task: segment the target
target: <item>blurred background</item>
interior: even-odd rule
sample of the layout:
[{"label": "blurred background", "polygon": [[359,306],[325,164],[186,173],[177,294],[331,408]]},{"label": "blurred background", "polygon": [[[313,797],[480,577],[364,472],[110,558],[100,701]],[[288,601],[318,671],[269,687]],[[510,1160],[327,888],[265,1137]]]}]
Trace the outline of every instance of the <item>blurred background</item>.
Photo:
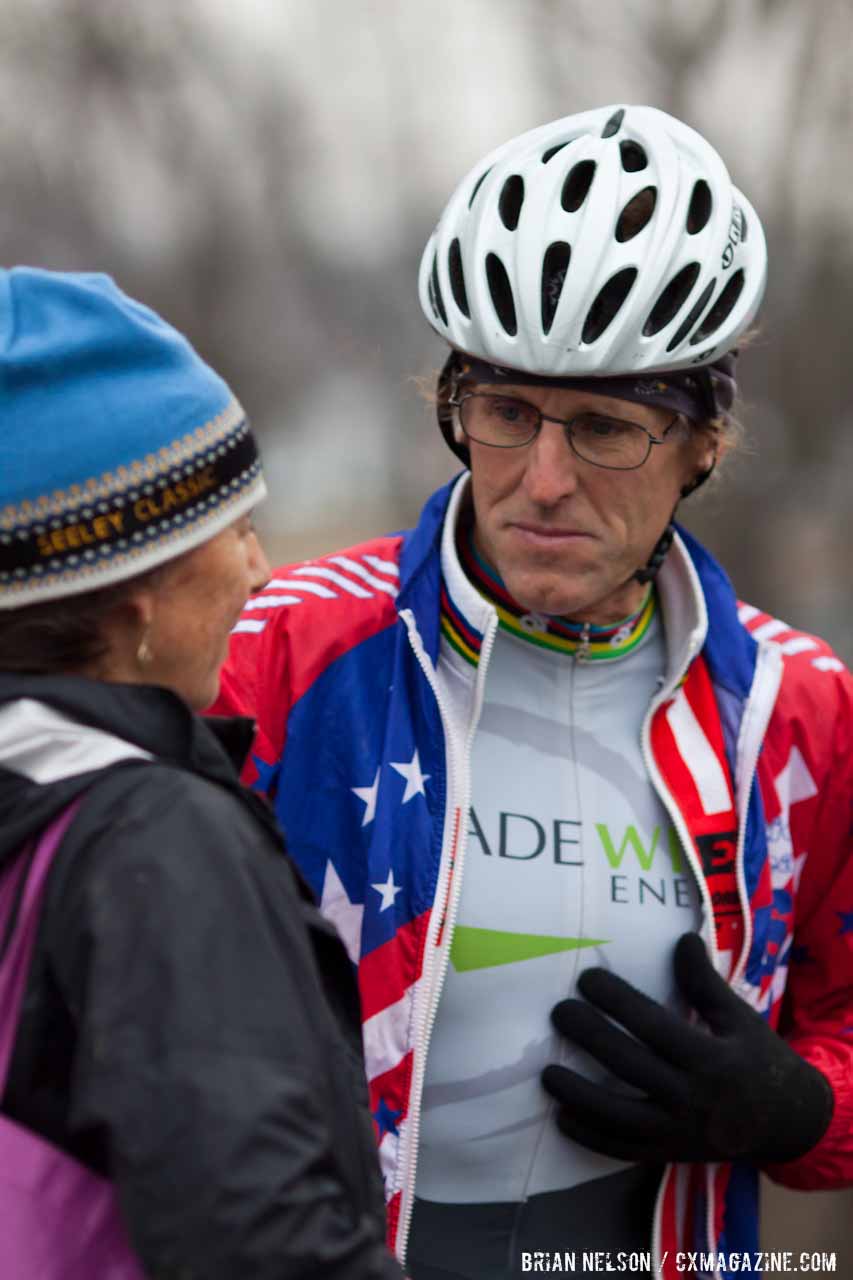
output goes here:
[{"label": "blurred background", "polygon": [[[441,363],[443,348],[420,314],[415,280],[420,252],[452,187],[485,152],[517,133],[560,115],[609,103],[644,102],[676,114],[708,136],[760,213],[768,234],[772,270],[758,336],[740,363],[747,445],[720,481],[685,507],[686,521],[727,565],[742,598],[830,640],[847,661],[853,660],[853,605],[850,594],[853,359],[848,349],[853,291],[853,182],[851,176],[853,5],[841,0],[416,0],[149,0],[133,5],[100,0],[4,0],[0,13],[0,252],[1,261],[105,271],[176,324],[236,389],[262,439],[272,495],[259,522],[275,562],[317,554],[414,521],[426,494],[457,470],[415,385]],[[853,1194],[788,1195],[768,1193],[766,1247],[838,1249],[838,1272],[853,1274]]]}]

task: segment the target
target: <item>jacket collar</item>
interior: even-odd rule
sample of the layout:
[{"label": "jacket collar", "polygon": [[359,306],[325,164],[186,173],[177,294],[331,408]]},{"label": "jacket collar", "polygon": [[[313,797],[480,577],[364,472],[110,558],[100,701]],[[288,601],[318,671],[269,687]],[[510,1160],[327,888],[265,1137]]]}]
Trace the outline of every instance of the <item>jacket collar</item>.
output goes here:
[{"label": "jacket collar", "polygon": [[74,676],[21,676],[0,672],[0,709],[22,698],[41,703],[73,721],[131,744],[142,752],[197,771],[233,779],[233,771],[241,768],[251,744],[253,727],[251,720],[213,717],[204,720],[193,713],[179,696],[159,686],[116,684]]},{"label": "jacket collar", "polygon": [[703,598],[708,622],[702,649],[714,684],[720,686],[740,701],[746,700],[752,687],[757,659],[758,644],[741,622],[738,612],[738,602],[731,582],[722,567],[698,541],[681,526],[677,526],[678,535],[694,570]]},{"label": "jacket collar", "polygon": [[248,719],[201,719],[176,695],[160,687],[112,684],[73,676],[22,676],[0,673],[0,864],[93,781],[103,769],[135,760],[158,759],[236,788],[237,773],[251,746],[254,725]]},{"label": "jacket collar", "polygon": [[426,651],[434,666],[438,660],[440,636],[440,611],[436,606],[440,593],[440,552],[442,531],[449,502],[454,491],[464,488],[469,472],[463,472],[431,496],[424,508],[417,526],[404,536],[400,558],[400,588],[396,603],[398,613],[409,608],[414,615]]}]

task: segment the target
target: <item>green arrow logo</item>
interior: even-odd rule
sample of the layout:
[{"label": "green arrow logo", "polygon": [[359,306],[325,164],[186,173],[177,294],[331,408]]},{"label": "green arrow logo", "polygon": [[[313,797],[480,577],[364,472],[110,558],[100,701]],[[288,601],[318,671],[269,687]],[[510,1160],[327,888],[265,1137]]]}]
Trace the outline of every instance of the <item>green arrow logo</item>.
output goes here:
[{"label": "green arrow logo", "polygon": [[604,939],[571,938],[554,936],[516,933],[464,926],[455,926],[450,955],[451,964],[458,973],[519,962],[547,955],[602,945],[609,941]]}]

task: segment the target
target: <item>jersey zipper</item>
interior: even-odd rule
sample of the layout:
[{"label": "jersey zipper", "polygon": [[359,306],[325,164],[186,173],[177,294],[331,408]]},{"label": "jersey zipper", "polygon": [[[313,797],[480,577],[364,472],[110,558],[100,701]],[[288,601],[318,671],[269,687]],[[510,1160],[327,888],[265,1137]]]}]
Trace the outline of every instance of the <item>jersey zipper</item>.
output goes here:
[{"label": "jersey zipper", "polygon": [[575,658],[576,662],[584,662],[588,659],[591,645],[591,622],[584,622],[581,637],[578,648],[575,652]]},{"label": "jersey zipper", "polygon": [[396,1251],[400,1264],[404,1265],[413,1209],[419,1138],[421,1098],[429,1043],[447,968],[458,906],[467,833],[465,823],[470,802],[472,744],[482,707],[486,671],[498,625],[497,613],[493,613],[483,637],[478,665],[473,709],[465,742],[461,745],[455,738],[433,665],[427,656],[412,610],[404,609],[399,613],[406,626],[412,649],[436,700],[446,742],[447,785],[442,853],[442,863],[447,855],[449,833],[451,849],[455,837],[455,852],[448,868],[448,890],[441,894],[447,904],[441,916],[434,909],[430,919],[424,953],[422,976],[425,993],[422,1015],[413,1040],[413,1071],[408,1114],[408,1130]]}]

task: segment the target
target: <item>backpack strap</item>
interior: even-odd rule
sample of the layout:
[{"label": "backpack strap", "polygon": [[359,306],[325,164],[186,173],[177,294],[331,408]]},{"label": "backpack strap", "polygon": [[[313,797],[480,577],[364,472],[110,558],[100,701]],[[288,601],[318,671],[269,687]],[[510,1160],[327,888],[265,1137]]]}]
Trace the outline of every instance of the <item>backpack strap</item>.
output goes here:
[{"label": "backpack strap", "polygon": [[75,816],[82,800],[81,795],[52,821],[35,842],[29,842],[6,868],[0,878],[0,934],[5,934],[9,921],[15,917],[13,930],[7,938],[0,961],[0,1097],[3,1094],[40,915],[48,874],[59,845]]}]

